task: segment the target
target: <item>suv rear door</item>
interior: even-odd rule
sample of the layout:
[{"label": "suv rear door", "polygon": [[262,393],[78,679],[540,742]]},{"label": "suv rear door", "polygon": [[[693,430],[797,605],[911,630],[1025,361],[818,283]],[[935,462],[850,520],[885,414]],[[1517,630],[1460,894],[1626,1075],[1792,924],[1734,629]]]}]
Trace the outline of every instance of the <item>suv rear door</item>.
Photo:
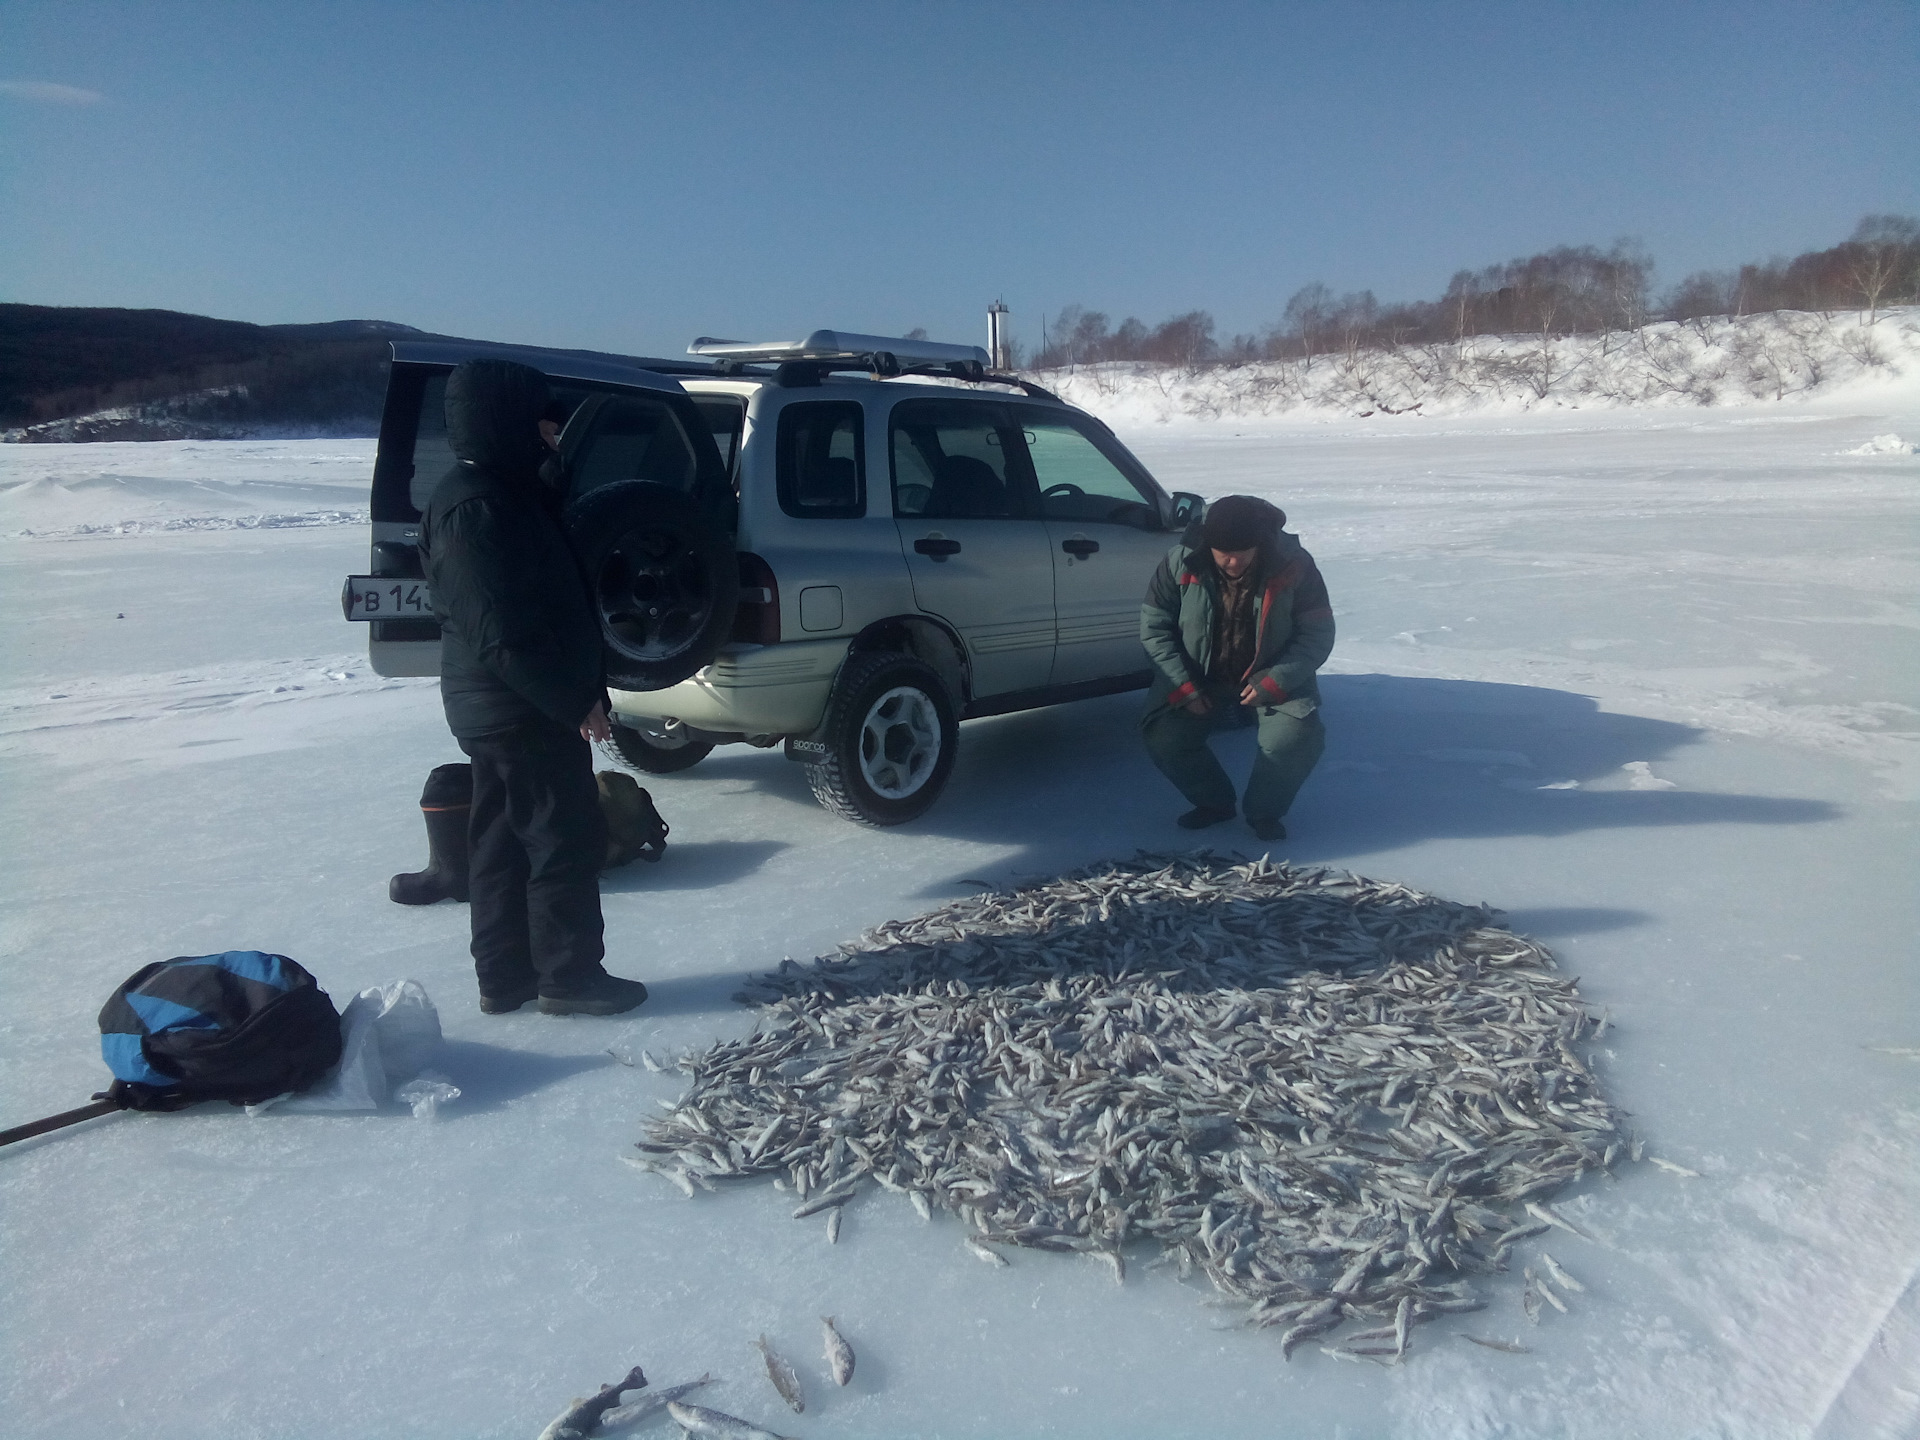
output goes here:
[{"label": "suv rear door", "polygon": [[1046,532],[1010,406],[997,400],[916,398],[898,401],[889,416],[889,451],[896,522],[919,609],[946,619],[967,646],[974,700],[1046,686],[1052,666],[1055,636],[1054,579]]},{"label": "suv rear door", "polygon": [[[461,359],[492,354],[531,365],[545,372],[555,399],[570,407],[583,424],[568,423],[567,440],[573,440],[594,418],[604,418],[595,431],[622,428],[606,425],[608,397],[624,397],[645,407],[670,406],[682,423],[677,427],[698,452],[696,470],[709,483],[727,473],[713,439],[713,426],[698,413],[677,381],[633,366],[507,347],[461,346],[406,342],[395,345],[374,471],[371,500],[372,538],[371,574],[413,579],[425,574],[418,548],[420,515],[434,487],[456,461],[447,444],[444,411],[446,377]],[[439,672],[439,627],[431,617],[371,621],[368,658],[376,673],[394,676],[433,676]]]}]

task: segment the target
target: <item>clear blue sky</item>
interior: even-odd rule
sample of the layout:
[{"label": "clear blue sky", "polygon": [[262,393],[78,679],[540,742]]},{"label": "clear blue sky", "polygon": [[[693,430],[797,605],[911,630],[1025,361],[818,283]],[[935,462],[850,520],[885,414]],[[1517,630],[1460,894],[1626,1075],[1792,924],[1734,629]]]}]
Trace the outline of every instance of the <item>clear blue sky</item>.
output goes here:
[{"label": "clear blue sky", "polygon": [[1913,3],[1553,3],[790,3],[57,3],[11,0],[0,8],[0,300],[168,308],[262,322],[372,317],[485,338],[673,355],[698,333],[766,339],[822,326],[979,341],[986,303],[1003,295],[1022,339],[1069,302],[1153,322],[1192,307],[1212,311],[1223,335],[1262,328],[1311,280],[1394,299],[1437,295],[1452,273],[1554,245],[1642,239],[1669,284],[1685,272],[1837,243],[1865,212],[1920,213],[1920,7]]}]

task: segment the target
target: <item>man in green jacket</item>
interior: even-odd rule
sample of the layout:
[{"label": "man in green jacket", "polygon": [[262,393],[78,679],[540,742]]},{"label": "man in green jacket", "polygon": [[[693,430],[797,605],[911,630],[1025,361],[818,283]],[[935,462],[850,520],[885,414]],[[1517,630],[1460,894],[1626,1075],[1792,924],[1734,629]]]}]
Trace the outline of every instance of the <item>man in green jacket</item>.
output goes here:
[{"label": "man in green jacket", "polygon": [[1324,582],[1312,558],[1293,535],[1284,532],[1285,514],[1264,499],[1235,495],[1216,500],[1159,565],[1142,608],[1141,639],[1156,670],[1142,727],[1149,756],[1194,807],[1176,821],[1184,828],[1200,830],[1235,815],[1234,786],[1206,742],[1218,730],[1257,727],[1257,750],[1242,804],[1249,827],[1264,842],[1286,838],[1282,819],[1325,747],[1316,672],[1328,657],[1334,641],[1334,620]]}]

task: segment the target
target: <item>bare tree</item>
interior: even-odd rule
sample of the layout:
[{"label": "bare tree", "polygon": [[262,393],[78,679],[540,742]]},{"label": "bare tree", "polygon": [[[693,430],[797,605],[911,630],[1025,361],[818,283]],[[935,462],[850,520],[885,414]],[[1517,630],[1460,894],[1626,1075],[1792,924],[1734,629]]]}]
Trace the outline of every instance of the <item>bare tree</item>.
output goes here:
[{"label": "bare tree", "polygon": [[1300,340],[1307,373],[1311,373],[1313,359],[1327,331],[1334,306],[1332,294],[1323,283],[1313,282],[1295,292],[1286,304],[1284,322],[1290,332]]},{"label": "bare tree", "polygon": [[1903,293],[1914,281],[1916,262],[1920,260],[1920,223],[1909,217],[1890,215],[1869,215],[1861,220],[1846,248],[1852,251],[1847,274],[1867,307],[1867,326],[1876,324],[1878,308],[1883,295]]}]

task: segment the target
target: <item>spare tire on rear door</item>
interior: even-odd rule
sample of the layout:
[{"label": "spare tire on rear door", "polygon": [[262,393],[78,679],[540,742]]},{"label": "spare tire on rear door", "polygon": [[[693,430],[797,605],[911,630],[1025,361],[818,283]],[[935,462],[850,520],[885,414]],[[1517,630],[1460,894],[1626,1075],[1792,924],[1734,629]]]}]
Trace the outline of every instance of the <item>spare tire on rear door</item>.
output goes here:
[{"label": "spare tire on rear door", "polygon": [[711,662],[731,633],[738,593],[737,559],[731,540],[691,496],[659,484],[635,480],[600,486],[570,504],[564,520],[589,584],[602,634],[608,683],[614,689],[643,691],[663,689],[686,679]]}]

